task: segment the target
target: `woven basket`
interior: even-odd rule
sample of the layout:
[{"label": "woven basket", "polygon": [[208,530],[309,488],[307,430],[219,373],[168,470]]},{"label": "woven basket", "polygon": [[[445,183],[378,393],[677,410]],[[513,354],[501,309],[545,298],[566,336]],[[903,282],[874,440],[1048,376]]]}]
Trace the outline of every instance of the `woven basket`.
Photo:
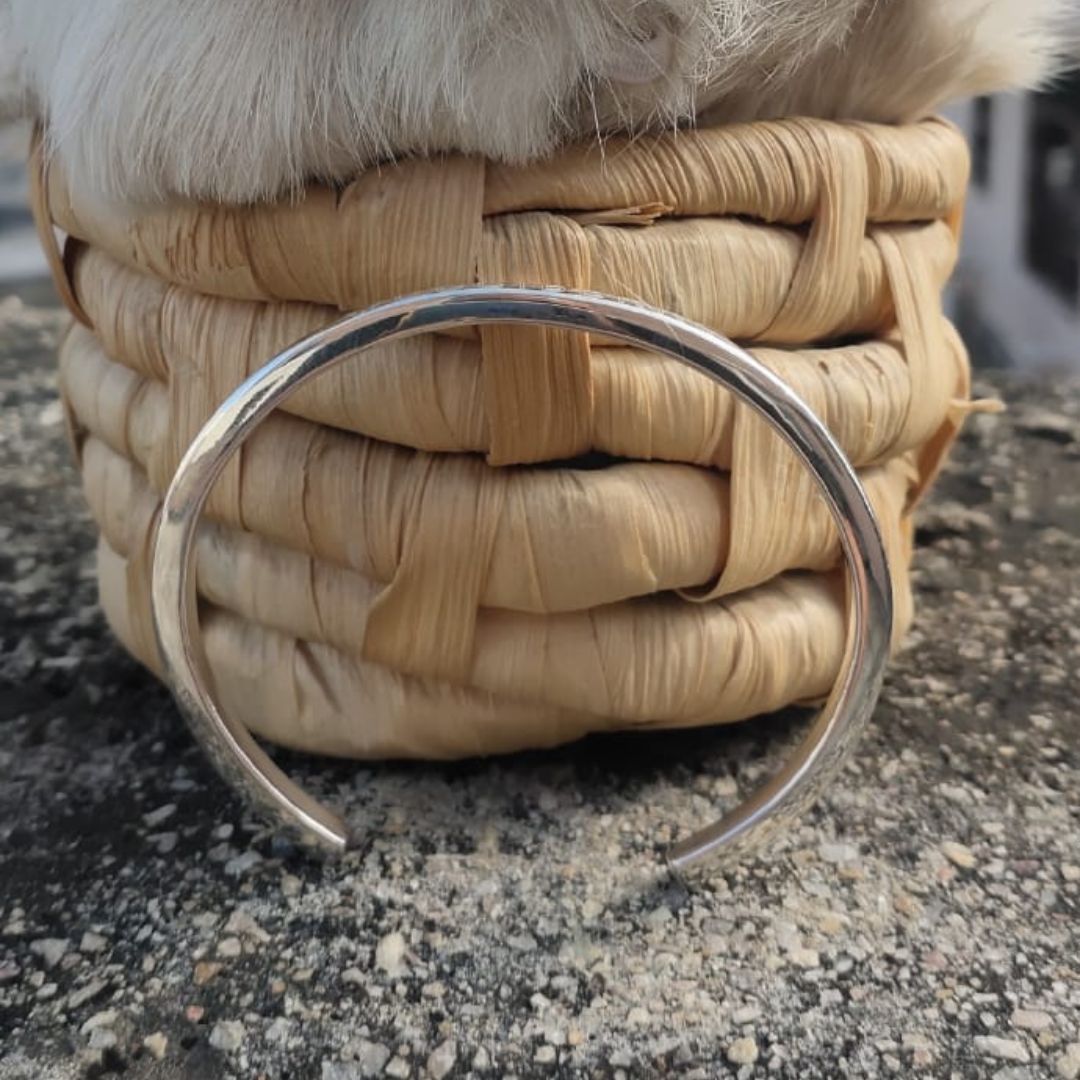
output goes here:
[{"label": "woven basket", "polygon": [[[197,545],[202,627],[220,705],[257,733],[289,746],[345,756],[447,758],[558,744],[592,731],[724,723],[826,695],[841,665],[845,636],[844,582],[836,533],[810,476],[765,423],[697,373],[629,347],[540,327],[493,326],[454,335],[408,339],[346,363],[302,389],[256,433],[217,483]],[[299,200],[255,207],[189,206],[125,214],[83,199],[55,168],[40,177],[36,210],[70,236],[58,279],[78,319],[61,348],[61,378],[89,506],[100,528],[100,597],[113,628],[135,657],[158,668],[149,603],[149,560],[161,496],[189,442],[226,395],[281,348],[351,310],[430,287],[478,282],[557,284],[632,297],[681,314],[738,340],[795,388],[827,424],[857,469],[879,517],[895,580],[898,640],[910,619],[910,515],[970,407],[967,358],[939,303],[952,264],[969,164],[961,134],[940,120],[899,128],[799,120],[743,125],[569,150],[539,165],[517,169],[470,158],[412,161],[368,172],[344,189],[310,188]]]}]

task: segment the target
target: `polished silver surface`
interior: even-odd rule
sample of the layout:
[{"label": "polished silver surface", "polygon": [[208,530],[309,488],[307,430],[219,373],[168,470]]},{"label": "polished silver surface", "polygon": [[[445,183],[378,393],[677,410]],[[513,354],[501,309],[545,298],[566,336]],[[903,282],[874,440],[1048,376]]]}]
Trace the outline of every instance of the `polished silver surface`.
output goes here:
[{"label": "polished silver surface", "polygon": [[794,755],[767,785],[725,817],[676,844],[669,854],[669,866],[679,872],[710,855],[740,856],[773,828],[796,819],[827,785],[868,722],[880,690],[891,637],[892,595],[886,556],[874,514],[850,463],[824,426],[788,386],[745,351],[721,336],[673,315],[625,300],[552,288],[477,286],[447,289],[403,298],[351,315],[286,349],[238,387],[223,403],[191,443],[165,496],[154,552],[152,594],[155,630],[173,693],[194,734],[225,779],[251,803],[306,844],[332,853],[344,850],[349,842],[345,823],[287,779],[243,726],[221,714],[213,699],[198,631],[193,551],[197,523],[214,482],[229,459],[265,417],[304,382],[375,343],[416,334],[492,322],[533,323],[600,334],[650,349],[686,364],[723,385],[763,416],[792,446],[815,479],[837,525],[849,572],[849,622],[843,669],[827,703]]}]

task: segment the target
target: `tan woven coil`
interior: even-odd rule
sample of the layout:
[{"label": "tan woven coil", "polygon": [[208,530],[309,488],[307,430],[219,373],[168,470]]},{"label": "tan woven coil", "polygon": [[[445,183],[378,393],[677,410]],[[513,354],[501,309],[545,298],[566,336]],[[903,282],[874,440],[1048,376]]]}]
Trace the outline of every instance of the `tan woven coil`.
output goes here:
[{"label": "tan woven coil", "polygon": [[[596,730],[730,722],[827,693],[840,667],[845,633],[843,578],[836,535],[809,475],[764,423],[700,375],[637,350],[563,331],[500,325],[473,332],[406,340],[347,363],[305,387],[258,431],[217,483],[197,545],[203,634],[220,703],[256,732],[293,747],[359,757],[453,757],[557,744]],[[298,200],[254,207],[188,206],[122,212],[83,200],[55,169],[42,175],[37,210],[70,236],[66,257],[53,259],[78,318],[61,349],[62,383],[89,505],[100,528],[100,597],[115,631],[135,656],[156,669],[147,577],[160,498],[187,444],[228,392],[281,348],[350,310],[430,287],[477,282],[556,284],[636,298],[694,319],[743,343],[795,388],[828,425],[858,470],[881,520],[897,590],[897,640],[910,620],[910,514],[969,409],[967,359],[939,304],[952,264],[969,163],[961,135],[940,120],[899,128],[798,120],[744,125],[570,150],[535,167],[513,168],[467,158],[410,161],[366,173],[343,190],[312,187]]]}]

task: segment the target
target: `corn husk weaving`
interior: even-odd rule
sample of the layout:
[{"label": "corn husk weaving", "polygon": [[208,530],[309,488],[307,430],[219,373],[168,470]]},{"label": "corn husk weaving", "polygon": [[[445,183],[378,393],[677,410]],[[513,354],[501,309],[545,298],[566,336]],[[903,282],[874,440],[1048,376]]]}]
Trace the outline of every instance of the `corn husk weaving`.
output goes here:
[{"label": "corn husk weaving", "polygon": [[[365,354],[307,385],[258,431],[218,481],[197,546],[202,629],[220,705],[257,733],[294,748],[355,757],[452,758],[559,744],[597,731],[727,723],[826,695],[840,669],[845,637],[844,577],[837,536],[810,476],[767,425],[699,374],[631,347],[539,327],[495,326],[456,335],[417,337]],[[119,210],[80,196],[77,179],[46,171],[37,208],[70,236],[61,279],[78,318],[61,347],[61,381],[89,506],[99,528],[100,596],[114,630],[136,658],[158,668],[149,601],[150,560],[160,499],[187,445],[227,394],[280,349],[347,312],[422,289],[473,282],[560,285],[638,299],[705,324],[743,344],[798,391],[832,431],[862,478],[885,535],[897,597],[896,642],[909,624],[912,515],[970,407],[967,357],[939,301],[953,264],[969,163],[961,134],[937,119],[901,127],[791,119],[570,148],[539,164],[515,168],[468,157],[407,161],[367,172],[343,189],[310,187],[299,200],[246,207],[194,205]]]}]

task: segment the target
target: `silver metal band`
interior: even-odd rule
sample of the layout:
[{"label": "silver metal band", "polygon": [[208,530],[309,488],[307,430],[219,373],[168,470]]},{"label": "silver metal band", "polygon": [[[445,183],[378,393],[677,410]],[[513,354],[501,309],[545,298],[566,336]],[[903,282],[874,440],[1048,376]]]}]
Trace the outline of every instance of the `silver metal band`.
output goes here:
[{"label": "silver metal band", "polygon": [[155,630],[172,691],[195,736],[225,779],[251,804],[297,836],[301,842],[332,853],[344,851],[349,840],[344,822],[309,796],[278,769],[243,726],[221,714],[213,700],[198,629],[193,552],[197,524],[212,486],[227,462],[264,418],[303,383],[375,343],[422,333],[493,322],[531,323],[596,333],[653,350],[704,373],[753,408],[787,440],[815,478],[836,523],[849,572],[849,621],[843,668],[832,693],[798,750],[769,783],[728,815],[676,844],[669,854],[669,865],[680,871],[710,855],[738,857],[770,828],[797,818],[822,792],[861,734],[880,693],[892,627],[892,593],[886,555],[875,517],[862,487],[846,457],[822,423],[786,384],[730,340],[678,317],[626,300],[558,289],[479,286],[446,289],[399,299],[346,317],[280,353],[227,397],[190,445],[165,496],[153,560],[152,600]]}]

